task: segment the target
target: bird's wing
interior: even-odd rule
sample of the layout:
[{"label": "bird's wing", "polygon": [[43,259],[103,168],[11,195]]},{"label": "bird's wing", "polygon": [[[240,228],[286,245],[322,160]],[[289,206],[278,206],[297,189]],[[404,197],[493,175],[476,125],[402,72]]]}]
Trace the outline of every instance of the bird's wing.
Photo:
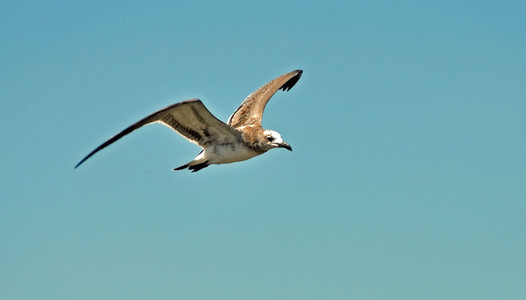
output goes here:
[{"label": "bird's wing", "polygon": [[230,117],[227,124],[235,128],[246,125],[261,125],[262,116],[266,105],[270,98],[280,89],[284,91],[288,91],[295,85],[302,75],[303,70],[296,70],[279,76],[250,94],[243,102],[240,106]]},{"label": "bird's wing", "polygon": [[171,128],[190,141],[204,148],[208,144],[213,142],[222,143],[231,143],[241,139],[241,133],[237,130],[221,121],[211,114],[199,99],[192,99],[171,105],[152,114],[133,124],[108,140],[95,149],[79,162],[75,167],[76,168],[93,155],[131,132],[145,125],[153,123],[160,123]]}]

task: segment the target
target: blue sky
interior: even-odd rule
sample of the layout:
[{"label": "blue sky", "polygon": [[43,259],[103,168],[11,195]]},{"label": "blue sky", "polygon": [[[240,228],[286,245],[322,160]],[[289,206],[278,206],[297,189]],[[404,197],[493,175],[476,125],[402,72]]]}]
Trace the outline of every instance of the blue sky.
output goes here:
[{"label": "blue sky", "polygon": [[[316,1],[308,3],[280,1],[169,2],[123,1],[13,1],[0,3],[0,125],[2,168],[0,183],[0,297],[4,299],[524,299],[526,295],[526,133],[526,4],[522,1]],[[279,149],[245,162],[211,167],[195,173],[171,171],[194,157],[200,150],[161,124],[144,127],[94,156],[78,169],[72,167],[87,153],[114,134],[153,111],[185,99],[200,98],[214,115],[225,121],[247,95],[274,77],[295,69],[304,69],[303,77],[291,91],[277,93],[267,106],[263,126],[280,132],[295,152]]]}]

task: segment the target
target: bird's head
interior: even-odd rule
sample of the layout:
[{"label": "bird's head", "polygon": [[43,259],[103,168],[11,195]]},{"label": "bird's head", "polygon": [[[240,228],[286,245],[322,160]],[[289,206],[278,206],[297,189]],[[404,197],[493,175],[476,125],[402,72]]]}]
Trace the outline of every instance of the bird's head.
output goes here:
[{"label": "bird's head", "polygon": [[269,149],[275,148],[279,148],[278,147],[287,149],[292,152],[292,147],[282,139],[281,135],[277,132],[272,130],[265,130],[264,133],[264,138],[263,145]]}]

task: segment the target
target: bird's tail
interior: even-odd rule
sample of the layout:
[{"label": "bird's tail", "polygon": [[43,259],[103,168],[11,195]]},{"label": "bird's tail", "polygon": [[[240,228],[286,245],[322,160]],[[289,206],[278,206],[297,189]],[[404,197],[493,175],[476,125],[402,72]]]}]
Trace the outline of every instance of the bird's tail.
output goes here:
[{"label": "bird's tail", "polygon": [[205,161],[205,162],[193,165],[190,165],[190,163],[184,165],[173,169],[175,171],[183,170],[188,168],[190,170],[193,172],[196,172],[200,170],[209,166],[208,161]]}]

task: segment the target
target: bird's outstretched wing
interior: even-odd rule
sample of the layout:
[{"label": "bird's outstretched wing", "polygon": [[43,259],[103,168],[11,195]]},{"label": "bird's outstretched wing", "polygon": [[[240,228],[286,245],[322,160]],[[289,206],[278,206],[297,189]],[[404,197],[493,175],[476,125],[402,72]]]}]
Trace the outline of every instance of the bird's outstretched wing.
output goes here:
[{"label": "bird's outstretched wing", "polygon": [[190,141],[204,148],[209,143],[213,142],[222,143],[232,143],[241,139],[241,133],[237,130],[221,121],[211,114],[199,99],[192,99],[171,105],[152,114],[133,124],[108,140],[95,149],[79,162],[75,167],[76,168],[93,155],[131,132],[145,125],[153,123],[160,123],[171,128]]},{"label": "bird's outstretched wing", "polygon": [[297,83],[301,76],[303,71],[301,70],[296,70],[291,72],[281,75],[258,89],[252,93],[245,99],[241,105],[230,117],[227,124],[235,128],[246,125],[261,125],[262,116],[266,105],[270,98],[280,89],[284,91],[288,91]]}]

